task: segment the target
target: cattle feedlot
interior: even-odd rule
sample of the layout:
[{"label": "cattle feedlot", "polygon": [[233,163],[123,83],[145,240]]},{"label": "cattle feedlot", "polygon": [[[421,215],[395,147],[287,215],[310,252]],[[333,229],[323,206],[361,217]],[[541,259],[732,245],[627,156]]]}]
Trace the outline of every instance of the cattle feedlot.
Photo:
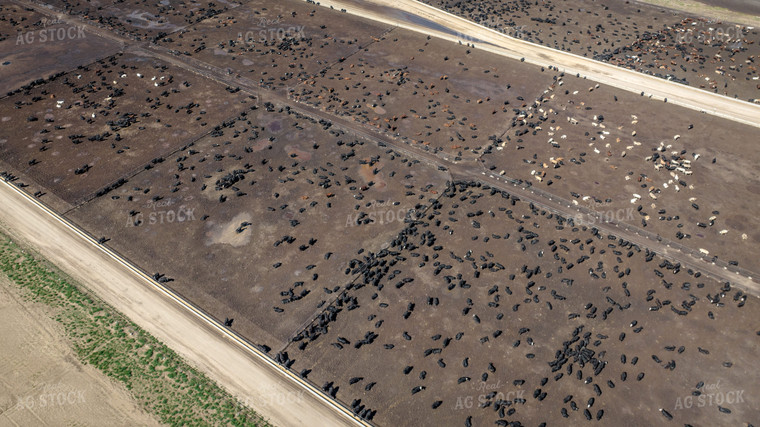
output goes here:
[{"label": "cattle feedlot", "polygon": [[760,168],[760,6],[753,1],[443,0],[224,0],[218,1],[0,0],[0,306],[3,319],[0,426],[72,425],[367,426],[760,426]]}]

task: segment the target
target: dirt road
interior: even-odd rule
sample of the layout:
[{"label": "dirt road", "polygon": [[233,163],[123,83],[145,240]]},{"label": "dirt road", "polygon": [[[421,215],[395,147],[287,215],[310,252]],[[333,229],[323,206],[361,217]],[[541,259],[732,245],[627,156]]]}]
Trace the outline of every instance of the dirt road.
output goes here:
[{"label": "dirt road", "polygon": [[[308,425],[319,419],[320,425],[342,425],[354,423],[350,417],[337,411],[333,403],[311,388],[279,370],[278,366],[235,341],[231,335],[151,286],[148,280],[116,262],[94,244],[63,225],[6,184],[0,184],[0,219],[15,239],[30,242],[46,257],[180,354],[187,360],[275,423],[281,425]],[[368,8],[358,9],[355,3],[332,1],[321,2],[371,18],[454,41],[478,39],[486,42],[475,41],[477,48],[544,66],[553,65],[568,73],[579,73],[593,80],[638,93],[645,87],[647,93],[674,103],[729,119],[760,126],[760,107],[543,47],[516,40],[415,2],[378,0],[374,5],[364,1]],[[623,236],[677,259],[684,256],[636,235],[636,230],[620,230]],[[463,166],[452,170],[470,178],[476,178],[507,188],[512,186],[491,176],[482,176],[481,168]],[[527,190],[510,189],[529,200],[539,200],[566,214],[576,211],[551,198],[552,204]],[[371,139],[385,139],[367,132],[365,128],[325,114],[326,118]],[[227,82],[232,81],[195,64],[184,63],[187,67],[208,77]],[[417,157],[435,164],[441,164],[440,159],[418,153]],[[295,104],[283,96],[266,94],[271,100]],[[717,278],[727,274],[714,266],[707,266]],[[238,80],[238,84],[252,93],[257,91]],[[161,49],[150,49],[154,55],[161,56]],[[301,106],[313,114],[323,117],[305,106]],[[392,4],[396,9],[382,8]],[[414,15],[425,19],[412,20]],[[747,287],[757,285],[748,281]]]},{"label": "dirt road", "polygon": [[61,269],[171,348],[237,397],[248,404],[276,425],[309,425],[320,419],[320,425],[362,425],[315,390],[290,374],[252,348],[244,345],[225,330],[221,329],[180,301],[159,290],[145,277],[105,251],[90,239],[85,238],[3,180],[0,184],[0,226],[13,238],[26,244],[33,241],[33,247],[42,255],[51,260]]},{"label": "dirt road", "polygon": [[[755,105],[585,58],[515,39],[413,0],[325,0],[320,5],[340,9],[371,19],[454,41],[477,39],[479,48],[512,58],[521,58],[542,65],[548,65],[547,59],[554,57],[579,67],[583,70],[580,74],[597,81],[637,93],[644,87],[656,98],[656,89],[661,87],[669,102],[675,103],[671,93],[681,96],[689,105],[679,104],[721,117],[760,127],[760,105]],[[131,42],[102,29],[85,24],[89,30],[105,37],[114,38],[124,44],[125,50],[158,58],[165,62],[231,86],[236,86],[260,98],[291,107],[302,113],[329,121],[335,125],[362,138],[381,141],[425,163],[445,167],[460,176],[480,179],[511,192],[516,192],[525,198],[571,218],[580,213],[567,202],[554,195],[540,194],[511,185],[507,176],[498,177],[486,172],[481,165],[466,166],[440,153],[436,156],[407,148],[402,142],[381,133],[369,132],[370,128],[295,101],[276,91],[261,91],[257,84],[249,79],[230,76],[224,70],[188,57],[178,58],[168,52],[167,48]],[[692,266],[720,280],[730,280],[747,292],[757,295],[760,291],[760,286],[757,281],[758,274],[735,267],[706,262],[692,250],[685,250],[678,244],[658,236],[649,235],[642,230],[625,224],[598,225],[599,229],[614,233],[649,248],[677,262]],[[48,12],[38,6],[22,0],[21,3],[40,12]],[[570,69],[555,65],[562,71],[575,73]],[[608,82],[598,76],[609,77]],[[483,39],[492,44],[482,44]]]},{"label": "dirt road", "polygon": [[347,0],[326,0],[319,3],[323,6],[332,7],[370,19],[456,42],[471,43],[478,49],[545,67],[557,67],[560,71],[570,74],[578,74],[596,82],[657,99],[702,112],[753,126],[760,127],[760,106],[658,78],[554,49],[516,39],[414,0],[367,0],[359,2]]}]

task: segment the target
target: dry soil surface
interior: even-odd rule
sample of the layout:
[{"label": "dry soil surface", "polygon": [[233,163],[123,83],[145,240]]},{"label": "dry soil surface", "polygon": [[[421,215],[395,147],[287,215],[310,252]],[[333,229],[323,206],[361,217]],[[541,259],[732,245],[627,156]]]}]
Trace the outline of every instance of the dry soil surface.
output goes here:
[{"label": "dry soil surface", "polygon": [[[2,228],[14,239],[25,244],[32,240],[41,256],[56,260],[56,265],[77,281],[84,284],[107,303],[118,307],[122,313],[174,350],[192,365],[226,387],[232,394],[245,401],[276,425],[305,425],[310,420],[320,419],[326,425],[350,425],[342,415],[332,412],[318,397],[304,392],[301,386],[285,377],[282,372],[272,370],[270,363],[254,357],[226,336],[220,334],[190,311],[158,293],[147,281],[121,265],[116,263],[105,253],[32,204],[7,185],[0,185],[0,196],[4,201],[0,208],[0,215],[3,219]],[[291,410],[289,396],[298,397],[298,412]],[[29,357],[14,350],[21,357]],[[15,386],[5,385],[9,390]]]},{"label": "dry soil surface", "polygon": [[158,421],[141,409],[123,386],[114,382],[93,367],[79,362],[65,337],[61,326],[50,318],[44,305],[25,300],[21,291],[4,276],[0,274],[0,335],[4,338],[0,350],[0,425],[14,426],[33,425],[47,426],[64,425],[97,426],[159,426]]}]

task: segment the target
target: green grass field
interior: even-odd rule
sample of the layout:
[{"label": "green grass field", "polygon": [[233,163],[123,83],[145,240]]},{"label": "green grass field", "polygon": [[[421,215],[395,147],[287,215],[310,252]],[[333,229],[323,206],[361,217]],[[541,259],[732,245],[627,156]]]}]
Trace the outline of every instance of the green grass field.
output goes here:
[{"label": "green grass field", "polygon": [[0,270],[21,288],[25,298],[47,306],[52,317],[63,326],[68,340],[81,362],[95,366],[103,373],[125,385],[137,402],[159,421],[168,425],[197,426],[270,426],[261,416],[237,400],[219,386],[185,362],[174,352],[113,308],[78,286],[46,261],[26,251],[0,233]]}]

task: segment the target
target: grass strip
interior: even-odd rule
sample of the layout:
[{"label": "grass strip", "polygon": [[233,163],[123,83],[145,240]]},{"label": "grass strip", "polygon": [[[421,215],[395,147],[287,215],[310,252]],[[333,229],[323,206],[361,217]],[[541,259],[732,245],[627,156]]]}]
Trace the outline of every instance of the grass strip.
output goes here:
[{"label": "grass strip", "polygon": [[73,281],[42,258],[31,254],[0,233],[0,270],[22,289],[24,298],[47,306],[53,318],[63,326],[67,337],[80,361],[94,366],[108,376],[124,384],[138,403],[163,424],[181,426],[269,426],[270,424],[254,411],[243,404],[203,374],[183,361],[177,354],[109,305],[75,285]]}]

